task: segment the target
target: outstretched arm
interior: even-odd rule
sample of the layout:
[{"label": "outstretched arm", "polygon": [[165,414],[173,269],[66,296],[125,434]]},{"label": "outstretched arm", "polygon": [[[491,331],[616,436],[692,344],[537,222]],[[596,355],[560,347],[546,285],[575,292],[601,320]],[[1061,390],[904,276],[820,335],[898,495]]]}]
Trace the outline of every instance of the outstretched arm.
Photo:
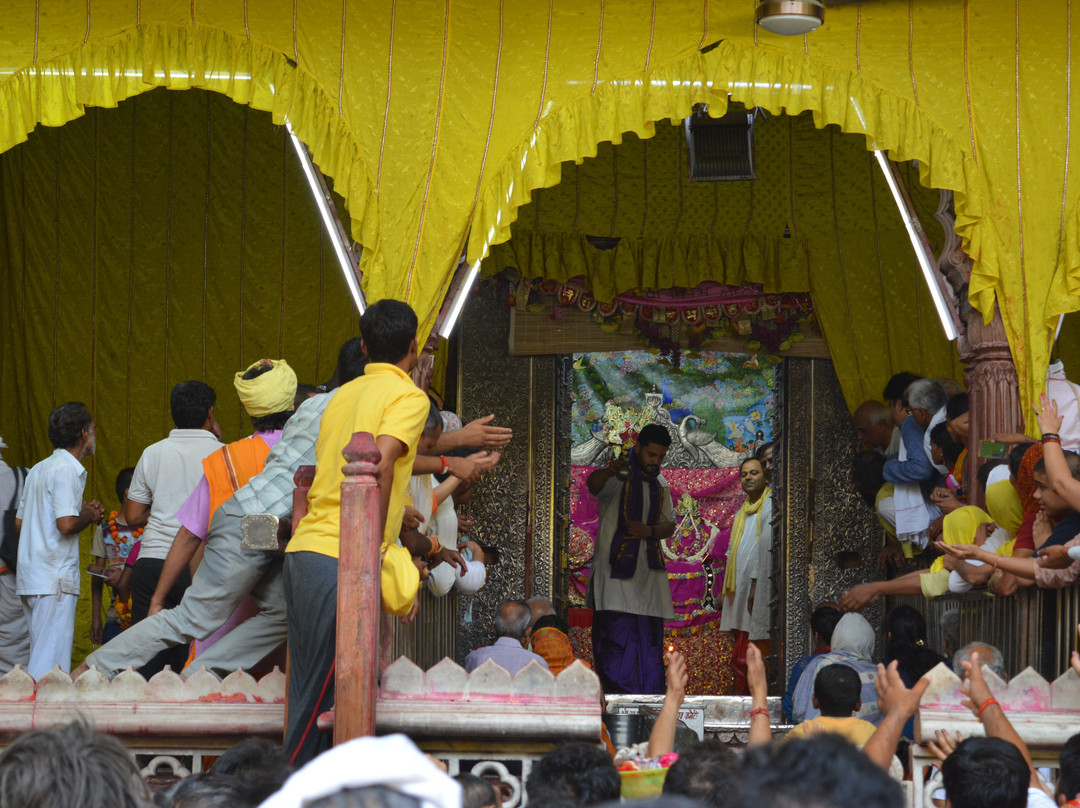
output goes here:
[{"label": "outstretched arm", "polygon": [[923,593],[920,582],[921,572],[916,571],[892,580],[865,583],[856,585],[843,594],[837,604],[845,611],[860,611],[883,595],[917,595]]},{"label": "outstretched arm", "polygon": [[596,469],[587,477],[586,482],[588,489],[593,496],[598,496],[609,480],[619,471],[627,466],[629,462],[629,457],[625,455],[618,459],[610,461],[606,466]]},{"label": "outstretched arm", "polygon": [[[1047,477],[1055,493],[1059,494],[1073,509],[1080,509],[1080,482],[1073,478],[1067,464],[1060,440],[1047,439],[1042,444],[1044,461]],[[1064,419],[1058,413],[1057,402],[1049,399],[1044,393],[1040,399],[1041,406],[1033,406],[1037,414],[1037,421],[1043,436],[1056,435]]]},{"label": "outstretched arm", "polygon": [[459,448],[500,449],[506,446],[512,438],[513,432],[512,428],[492,426],[495,415],[490,414],[481,418],[473,420],[460,429],[452,431],[443,431],[435,447],[436,453],[445,453]]},{"label": "outstretched arm", "polygon": [[906,722],[917,710],[922,696],[930,683],[929,678],[921,678],[911,690],[905,686],[898,672],[898,662],[894,660],[887,668],[879,663],[875,685],[878,695],[878,707],[884,717],[876,730],[863,747],[863,753],[884,770],[889,770]]},{"label": "outstretched arm", "polygon": [[1043,789],[1042,783],[1033,765],[1029,751],[1026,745],[1009,721],[1002,707],[995,699],[984,679],[978,653],[972,653],[970,661],[962,662],[965,672],[965,680],[962,691],[969,697],[965,703],[983,724],[988,737],[994,737],[1007,741],[1017,747],[1027,763],[1030,775],[1030,787]]},{"label": "outstretched arm", "polygon": [[668,663],[666,673],[666,690],[663,705],[651,732],[648,745],[648,756],[653,759],[674,751],[674,742],[679,710],[684,700],[688,677],[684,658],[680,652],[672,650],[668,654]]},{"label": "outstretched arm", "polygon": [[201,539],[185,527],[181,526],[180,530],[175,537],[165,560],[149,607],[148,616],[164,609],[165,600],[171,590],[200,547],[203,543]]},{"label": "outstretched arm", "polygon": [[764,664],[760,650],[751,642],[747,647],[746,657],[747,661],[747,681],[751,696],[751,717],[748,746],[764,745],[772,742],[771,720],[767,704],[768,688]]}]

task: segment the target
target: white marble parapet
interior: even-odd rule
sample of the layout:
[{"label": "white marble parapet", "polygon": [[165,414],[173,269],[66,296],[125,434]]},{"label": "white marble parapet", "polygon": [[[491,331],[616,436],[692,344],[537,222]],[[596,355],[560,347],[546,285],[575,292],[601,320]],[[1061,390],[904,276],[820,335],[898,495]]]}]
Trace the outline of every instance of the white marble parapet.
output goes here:
[{"label": "white marble parapet", "polygon": [[417,738],[490,738],[544,741],[569,738],[595,740],[600,737],[601,725],[600,683],[595,673],[579,662],[574,663],[556,677],[534,661],[512,676],[493,660],[489,660],[470,673],[446,658],[426,672],[402,656],[384,670],[376,711],[378,732],[403,732]]},{"label": "white marble parapet", "polygon": [[[1070,668],[1050,684],[1030,666],[1006,683],[984,667],[983,672],[993,695],[1000,703],[1010,722],[1024,741],[1032,747],[1059,746],[1075,733],[1080,719],[1080,677]],[[944,730],[954,734],[960,732],[964,737],[985,736],[984,728],[969,708],[962,704],[966,697],[962,691],[960,678],[943,664],[938,664],[928,675],[932,683],[923,696],[915,721],[915,738],[920,745],[934,740],[936,731]]]},{"label": "white marble parapet", "polygon": [[148,681],[130,667],[110,680],[93,667],[74,681],[57,667],[35,682],[19,665],[0,679],[0,735],[13,735],[34,727],[63,724],[81,716],[102,731],[121,736],[141,736],[280,735],[284,723],[285,675],[276,668],[258,681],[240,669],[221,680],[204,668],[186,679],[167,668]]}]

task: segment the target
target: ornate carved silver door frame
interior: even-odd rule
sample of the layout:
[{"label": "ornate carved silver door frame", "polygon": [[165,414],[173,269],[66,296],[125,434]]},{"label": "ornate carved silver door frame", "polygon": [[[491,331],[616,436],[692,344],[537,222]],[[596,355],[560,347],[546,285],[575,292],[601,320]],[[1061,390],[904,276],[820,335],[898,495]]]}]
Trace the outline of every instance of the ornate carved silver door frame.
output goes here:
[{"label": "ornate carved silver door frame", "polygon": [[[774,624],[775,652],[782,654],[780,685],[784,687],[794,661],[812,652],[809,619],[814,606],[835,599],[853,584],[880,578],[875,562],[883,537],[875,514],[861,502],[851,486],[851,461],[859,447],[848,410],[830,360],[787,359],[783,362],[777,384],[777,411],[781,419],[779,465],[774,493],[779,512],[776,573]],[[862,612],[876,626],[880,618],[880,606],[875,604]]]},{"label": "ornate carved silver door frame", "polygon": [[[501,548],[502,561],[488,570],[488,584],[479,596],[460,598],[457,656],[462,658],[472,647],[488,643],[494,608],[503,598],[542,595],[552,597],[560,607],[566,592],[565,555],[569,506],[569,427],[572,374],[570,356],[519,357],[508,354],[510,316],[501,287],[486,287],[471,299],[464,314],[459,345],[459,399],[456,406],[465,421],[495,412],[497,423],[513,427],[515,435],[498,468],[484,478],[467,512],[477,518],[474,539]],[[850,585],[877,576],[875,561],[882,536],[875,517],[850,489],[850,463],[857,446],[851,420],[830,361],[789,358],[782,363],[778,377],[775,433],[780,436],[775,492],[779,523],[774,604],[774,653],[780,654],[779,677],[781,686],[795,660],[810,652],[809,616],[815,604],[835,598]],[[865,614],[876,623],[879,609],[871,608]]]}]

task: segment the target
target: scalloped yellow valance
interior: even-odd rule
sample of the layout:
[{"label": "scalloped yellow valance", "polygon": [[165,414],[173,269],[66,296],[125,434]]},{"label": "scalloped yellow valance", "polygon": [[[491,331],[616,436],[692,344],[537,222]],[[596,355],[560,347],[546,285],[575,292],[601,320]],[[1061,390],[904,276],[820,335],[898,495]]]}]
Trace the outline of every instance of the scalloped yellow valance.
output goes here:
[{"label": "scalloped yellow valance", "polygon": [[698,100],[722,106],[727,97],[776,112],[811,112],[818,127],[833,123],[902,161],[917,159],[923,184],[956,191],[957,229],[974,261],[970,299],[988,319],[997,300],[1006,324],[1026,401],[1038,393],[1047,360],[1049,328],[1059,313],[1080,308],[1080,234],[1071,143],[1071,5],[1065,0],[1034,4],[1000,0],[851,4],[829,9],[825,26],[806,38],[775,37],[754,27],[752,4],[610,0],[588,4],[371,0],[366,3],[217,0],[213,3],[128,3],[117,0],[22,0],[8,5],[0,31],[0,151],[12,147],[40,122],[57,126],[80,115],[87,105],[107,106],[156,86],[205,87],[290,121],[348,204],[354,234],[364,246],[365,289],[371,298],[392,296],[410,300],[429,329],[463,245],[473,260],[507,237],[517,209],[535,189],[557,183],[563,162],[594,155],[599,142],[620,142],[625,132],[649,137],[657,120],[682,118]]},{"label": "scalloped yellow valance", "polygon": [[[750,182],[689,182],[683,127],[660,126],[651,140],[628,135],[621,145],[602,144],[595,157],[578,166],[565,165],[560,185],[535,192],[532,203],[521,208],[510,240],[495,247],[484,268],[489,273],[511,267],[524,277],[564,281],[581,275],[599,301],[637,289],[692,288],[704,279],[734,286],[749,282],[761,284],[766,292],[812,292],[814,308],[850,408],[880,396],[886,381],[897,370],[916,368],[925,375],[961,378],[962,372],[955,347],[946,340],[896,206],[879,167],[860,137],[841,134],[835,127],[817,129],[809,113],[798,116],[759,117],[753,129],[757,180]],[[921,186],[909,163],[900,167],[921,221],[935,244],[944,244],[944,232],[934,218],[941,194]],[[588,236],[615,237],[615,247],[598,250]]]}]

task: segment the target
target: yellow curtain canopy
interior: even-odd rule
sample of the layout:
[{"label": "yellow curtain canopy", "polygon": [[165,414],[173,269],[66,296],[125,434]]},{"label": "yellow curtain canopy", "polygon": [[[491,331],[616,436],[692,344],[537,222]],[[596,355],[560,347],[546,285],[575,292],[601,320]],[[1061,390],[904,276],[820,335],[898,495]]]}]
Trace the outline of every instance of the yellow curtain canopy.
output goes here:
[{"label": "yellow curtain canopy", "polygon": [[[628,135],[619,146],[602,143],[595,158],[564,166],[560,185],[533,193],[533,201],[520,209],[510,240],[494,247],[484,269],[492,273],[511,267],[525,277],[564,281],[582,275],[597,299],[605,301],[632,290],[695,286],[704,279],[730,285],[761,284],[766,292],[811,292],[816,312],[848,404],[853,408],[869,399],[880,399],[885,382],[896,371],[914,369],[927,376],[963,377],[956,349],[946,340],[898,210],[876,161],[860,137],[841,134],[835,126],[817,129],[809,113],[798,116],[759,117],[754,126],[755,181],[689,182],[686,142],[682,126],[658,126],[651,140]],[[939,192],[921,187],[909,163],[900,167],[921,221],[936,245],[943,244],[944,233],[933,217],[941,201]],[[587,237],[617,237],[616,246],[598,250]]]},{"label": "yellow curtain canopy", "polygon": [[922,184],[956,191],[957,228],[974,262],[970,298],[987,319],[999,302],[1027,401],[1040,391],[1048,354],[1049,326],[1060,313],[1080,308],[1080,232],[1070,151],[1072,23],[1069,0],[1032,3],[998,0],[884,0],[828,8],[825,26],[807,37],[782,38],[754,27],[752,3],[598,0],[592,3],[390,0],[351,3],[230,0],[140,3],[117,0],[23,0],[7,4],[0,26],[0,152],[23,140],[39,122],[55,127],[80,116],[87,106],[108,106],[157,86],[206,88],[289,121],[348,204],[354,234],[364,247],[365,290],[372,299],[391,296],[409,300],[430,328],[463,245],[472,261],[509,236],[516,210],[535,189],[558,183],[562,162],[592,156],[601,142],[619,143],[626,132],[649,138],[658,120],[683,118],[696,101],[722,108],[727,97],[774,112],[811,113],[817,127],[834,124],[901,161],[918,160]]}]

